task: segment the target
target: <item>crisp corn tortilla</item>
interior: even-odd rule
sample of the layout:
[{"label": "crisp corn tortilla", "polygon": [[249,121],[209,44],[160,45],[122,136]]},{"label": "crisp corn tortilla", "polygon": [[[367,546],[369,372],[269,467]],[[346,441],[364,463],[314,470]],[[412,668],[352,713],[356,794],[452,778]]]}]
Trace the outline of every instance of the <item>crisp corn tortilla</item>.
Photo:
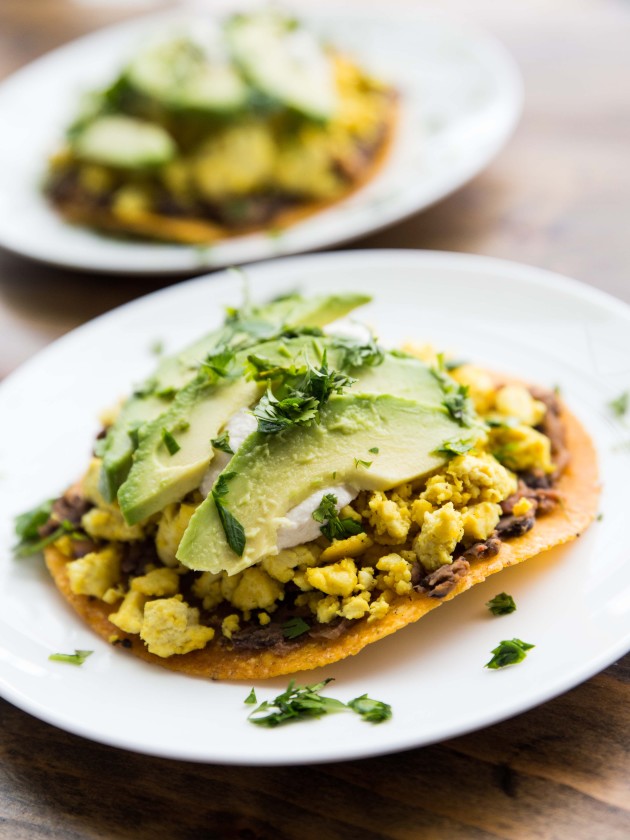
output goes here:
[{"label": "crisp corn tortilla", "polygon": [[179,218],[149,211],[139,212],[132,218],[121,219],[112,212],[96,205],[90,206],[84,202],[56,201],[55,206],[69,222],[113,233],[193,245],[212,244],[232,237],[270,228],[280,231],[345,199],[363,186],[374,177],[388,155],[395,131],[398,108],[394,97],[385,115],[383,138],[374,154],[366,162],[360,174],[348,187],[344,193],[328,201],[305,201],[277,213],[267,225],[234,228],[201,218]]},{"label": "crisp corn tortilla", "polygon": [[600,489],[595,448],[587,433],[577,419],[563,406],[562,415],[571,461],[554,486],[562,495],[563,501],[549,514],[536,520],[535,527],[524,535],[502,543],[499,553],[492,558],[471,562],[470,572],[442,599],[433,598],[422,592],[396,598],[384,618],[368,623],[365,619],[354,621],[342,635],[335,639],[310,639],[286,653],[276,653],[272,649],[258,652],[231,650],[221,643],[219,635],[203,649],[186,654],[162,658],[148,652],[139,637],[124,634],[106,618],[118,608],[71,592],[66,570],[67,558],[52,546],[45,551],[46,563],[61,593],[81,617],[100,635],[110,642],[112,638],[128,639],[133,653],[143,659],[169,669],[207,678],[230,680],[253,679],[257,680],[289,674],[331,664],[359,652],[362,648],[416,621],[431,610],[450,600],[491,575],[547,550],[579,537],[597,514]]}]

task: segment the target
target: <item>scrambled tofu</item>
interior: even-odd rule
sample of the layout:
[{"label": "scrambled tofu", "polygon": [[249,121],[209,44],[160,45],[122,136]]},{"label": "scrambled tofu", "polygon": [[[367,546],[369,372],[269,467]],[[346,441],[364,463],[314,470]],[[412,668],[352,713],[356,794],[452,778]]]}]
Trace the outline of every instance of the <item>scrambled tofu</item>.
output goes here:
[{"label": "scrambled tofu", "polygon": [[199,610],[189,606],[179,595],[171,598],[166,598],[148,601],[145,606],[142,624],[139,635],[146,644],[149,652],[161,657],[167,657],[176,654],[182,654],[205,647],[208,642],[214,638],[215,629],[199,624]]},{"label": "scrambled tofu", "polygon": [[120,552],[114,544],[99,551],[91,552],[78,559],[69,562],[66,567],[71,590],[74,594],[91,596],[102,599],[106,592],[115,586],[120,579]]},{"label": "scrambled tofu", "polygon": [[428,571],[433,571],[443,565],[451,563],[453,551],[464,535],[464,527],[461,513],[454,508],[453,503],[449,501],[434,512],[426,515],[421,530],[414,540],[413,549],[421,565]]}]

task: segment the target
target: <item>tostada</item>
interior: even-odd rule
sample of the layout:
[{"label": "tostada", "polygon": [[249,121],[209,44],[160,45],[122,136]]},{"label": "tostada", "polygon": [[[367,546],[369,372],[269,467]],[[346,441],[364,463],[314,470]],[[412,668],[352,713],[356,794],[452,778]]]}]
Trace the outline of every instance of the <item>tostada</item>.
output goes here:
[{"label": "tostada", "polygon": [[385,349],[368,333],[355,337],[330,324],[368,300],[360,294],[308,298],[292,295],[258,306],[229,311],[222,326],[176,356],[163,359],[154,374],[108,416],[83,479],[48,506],[20,519],[22,535],[39,522],[38,538],[56,586],[84,620],[106,640],[167,668],[218,679],[262,679],[333,663],[398,630],[497,571],[579,536],[596,514],[599,493],[595,450],[587,433],[555,393],[468,365],[448,361],[426,348]]},{"label": "tostada", "polygon": [[231,16],[224,21],[204,20],[173,25],[139,47],[109,87],[91,96],[67,132],[65,145],[51,158],[44,190],[52,205],[71,222],[131,236],[200,245],[256,229],[277,230],[347,195],[373,175],[394,133],[397,98],[394,88],[374,77],[334,46],[324,43],[298,21],[271,9]]}]

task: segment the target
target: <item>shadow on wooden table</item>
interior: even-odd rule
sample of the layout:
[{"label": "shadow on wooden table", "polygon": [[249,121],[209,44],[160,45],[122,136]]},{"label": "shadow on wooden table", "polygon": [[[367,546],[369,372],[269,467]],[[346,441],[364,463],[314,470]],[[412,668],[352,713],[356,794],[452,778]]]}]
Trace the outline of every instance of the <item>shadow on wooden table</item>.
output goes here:
[{"label": "shadow on wooden table", "polygon": [[85,838],[215,838],[230,840],[289,840],[408,838],[582,838],[591,840],[599,822],[606,825],[606,840],[628,837],[630,729],[623,685],[630,680],[630,655],[599,676],[541,707],[490,728],[438,745],[382,757],[329,765],[266,768],[202,765],[143,756],[96,744],[53,728],[2,702],[0,708],[2,738],[0,790],[4,822],[13,840],[40,840],[46,837]]}]

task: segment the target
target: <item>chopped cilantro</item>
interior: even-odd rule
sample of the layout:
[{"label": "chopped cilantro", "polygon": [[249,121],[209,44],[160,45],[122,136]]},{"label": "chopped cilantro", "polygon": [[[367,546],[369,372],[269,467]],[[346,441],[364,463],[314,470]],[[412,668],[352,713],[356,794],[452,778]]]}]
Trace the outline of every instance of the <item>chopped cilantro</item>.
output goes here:
[{"label": "chopped cilantro", "polygon": [[75,650],[75,654],[70,654],[58,653],[52,654],[48,657],[50,661],[62,662],[79,666],[94,652],[90,650]]},{"label": "chopped cilantro", "polygon": [[318,402],[314,397],[296,393],[278,400],[269,388],[252,412],[258,421],[258,431],[265,434],[274,434],[294,425],[308,425],[317,418]]},{"label": "chopped cilantro", "polygon": [[378,454],[379,452],[379,447],[375,447],[377,446],[370,448],[368,451],[373,454]]},{"label": "chopped cilantro", "polygon": [[379,347],[373,337],[367,342],[363,343],[347,338],[335,338],[333,344],[335,348],[342,351],[340,366],[343,369],[348,369],[366,366],[378,366],[383,362],[384,358],[383,350]]},{"label": "chopped cilantro", "polygon": [[246,704],[256,704],[257,702],[256,694],[254,689],[253,687],[244,702]]},{"label": "chopped cilantro", "polygon": [[208,354],[199,367],[199,373],[204,376],[211,382],[215,382],[222,378],[229,377],[234,361],[235,355],[233,351],[224,347],[213,353]]},{"label": "chopped cilantro", "polygon": [[452,418],[461,426],[470,427],[473,421],[472,405],[468,393],[470,388],[466,385],[460,385],[446,393],[445,397],[442,404],[447,410]]},{"label": "chopped cilantro", "polygon": [[603,512],[599,512],[596,518],[597,521],[602,521],[604,517],[604,516]]},{"label": "chopped cilantro", "polygon": [[436,451],[438,453],[447,455],[451,457],[464,454],[472,449],[475,445],[475,441],[460,439],[452,439],[444,442]]},{"label": "chopped cilantro", "polygon": [[236,472],[227,472],[220,475],[217,480],[215,485],[212,490],[212,496],[229,546],[237,555],[242,556],[245,546],[246,541],[244,529],[242,525],[238,520],[225,506],[223,500],[229,491],[228,482],[235,477]]},{"label": "chopped cilantro", "polygon": [[392,711],[389,705],[380,701],[371,699],[364,694],[346,704],[334,698],[321,696],[321,692],[333,680],[329,678],[319,683],[305,686],[296,686],[293,680],[289,683],[287,690],[271,701],[263,701],[248,717],[251,723],[269,728],[273,728],[294,721],[304,720],[313,717],[318,718],[330,713],[349,709],[360,715],[364,720],[374,723],[379,723],[392,718]]},{"label": "chopped cilantro", "polygon": [[153,355],[160,356],[164,353],[164,343],[161,339],[156,339],[150,346],[149,350]]},{"label": "chopped cilantro", "polygon": [[273,434],[295,425],[308,425],[318,419],[320,409],[328,400],[333,393],[339,393],[355,381],[342,372],[328,368],[325,351],[319,369],[311,365],[298,370],[293,366],[284,371],[282,381],[275,394],[270,387],[252,412],[258,421],[258,431],[265,434]]},{"label": "chopped cilantro", "polygon": [[497,647],[491,651],[493,655],[491,659],[485,666],[490,669],[497,669],[518,663],[525,659],[527,651],[535,646],[515,638],[511,640],[502,640]]},{"label": "chopped cilantro", "polygon": [[230,435],[227,431],[222,434],[216,438],[211,440],[211,445],[216,449],[224,452],[233,456],[234,452],[230,445],[229,439]]},{"label": "chopped cilantro", "polygon": [[327,537],[331,541],[335,539],[343,539],[363,532],[364,528],[360,523],[350,517],[341,519],[337,510],[337,498],[333,493],[328,493],[323,496],[319,506],[312,514],[314,520],[320,523],[323,523],[320,529],[323,535]]},{"label": "chopped cilantro", "polygon": [[175,455],[181,448],[179,444],[175,438],[169,430],[163,427],[162,430],[162,439],[168,451],[171,456]]},{"label": "chopped cilantro", "polygon": [[[332,712],[340,711],[347,707],[341,701],[327,697],[322,697],[320,692],[333,680],[329,678],[319,683],[308,686],[296,686],[293,680],[289,683],[287,690],[270,702],[264,700],[247,718],[254,724],[270,728],[293,721],[322,716]],[[262,715],[263,711],[269,714]]]},{"label": "chopped cilantro", "polygon": [[392,715],[392,709],[390,705],[378,700],[373,700],[365,694],[350,701],[347,706],[363,717],[364,720],[374,723],[379,723],[391,719]]},{"label": "chopped cilantro", "polygon": [[625,391],[617,397],[609,401],[608,404],[609,409],[618,417],[623,417],[627,414],[630,403],[630,391]]},{"label": "chopped cilantro", "polygon": [[356,458],[354,459],[355,467],[356,468],[363,467],[367,469],[369,469],[371,466],[373,462]]},{"label": "chopped cilantro", "polygon": [[485,604],[492,614],[497,616],[509,614],[516,610],[516,605],[512,597],[506,593],[500,593]]},{"label": "chopped cilantro", "polygon": [[27,542],[39,539],[39,528],[47,522],[52,511],[53,500],[47,500],[36,507],[19,515],[15,519],[14,524],[15,532],[22,542]]},{"label": "chopped cilantro", "polygon": [[284,638],[291,640],[297,638],[310,630],[310,625],[303,619],[299,617],[294,617],[284,622],[281,626]]}]

